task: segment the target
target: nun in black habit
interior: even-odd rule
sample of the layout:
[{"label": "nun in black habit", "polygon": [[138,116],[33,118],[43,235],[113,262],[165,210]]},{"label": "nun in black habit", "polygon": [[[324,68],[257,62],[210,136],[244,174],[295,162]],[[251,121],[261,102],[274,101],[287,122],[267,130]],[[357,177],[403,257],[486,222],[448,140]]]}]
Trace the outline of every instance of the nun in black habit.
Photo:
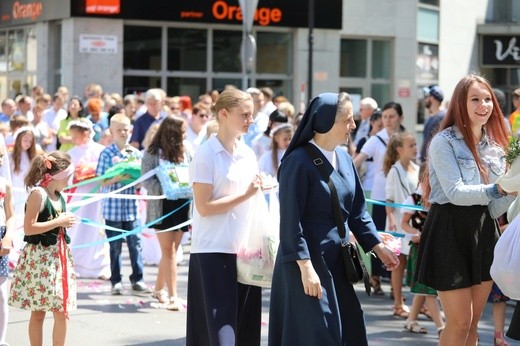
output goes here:
[{"label": "nun in black habit", "polygon": [[350,98],[347,93],[324,93],[313,99],[309,105],[295,134],[283,158],[279,169],[280,225],[280,244],[274,270],[270,304],[269,333],[269,345],[349,345],[358,346],[367,345],[363,312],[352,285],[347,281],[340,252],[340,240],[335,221],[329,187],[303,146],[310,142],[318,148],[322,159],[331,175],[339,197],[341,210],[347,231],[351,231],[365,251],[373,250],[391,271],[400,264],[397,257],[382,241],[366,208],[362,188],[351,158],[339,145],[347,142],[351,131],[355,126]]}]

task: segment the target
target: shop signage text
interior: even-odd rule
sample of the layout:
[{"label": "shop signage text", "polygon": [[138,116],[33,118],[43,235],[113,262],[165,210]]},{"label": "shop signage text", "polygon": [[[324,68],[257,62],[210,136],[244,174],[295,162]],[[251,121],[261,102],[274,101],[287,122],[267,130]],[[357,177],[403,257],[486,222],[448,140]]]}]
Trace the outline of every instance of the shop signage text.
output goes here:
[{"label": "shop signage text", "polygon": [[513,36],[497,35],[495,36],[483,36],[482,41],[482,51],[481,55],[482,59],[482,65],[498,65],[502,67],[518,67],[520,64],[520,36]]},{"label": "shop signage text", "polygon": [[86,0],[86,13],[93,14],[103,14],[107,15],[118,14],[120,11],[120,0]]},{"label": "shop signage text", "polygon": [[29,2],[14,1],[10,7],[11,8],[6,8],[7,3],[4,3],[4,6],[1,6],[0,11],[1,15],[0,22],[10,22],[14,23],[18,22],[35,21],[42,15],[43,5],[41,1]]},{"label": "shop signage text", "polygon": [[[178,22],[211,23],[242,25],[242,14],[238,0],[192,0],[188,1],[170,0],[155,0],[147,1],[145,6],[141,1],[120,1],[120,12],[108,14],[87,12],[86,4],[91,2],[100,3],[110,3],[116,0],[71,0],[71,16],[76,17],[85,17],[98,16],[122,19],[147,20]],[[254,25],[261,26],[308,27],[308,0],[259,0],[254,16]],[[341,29],[342,21],[342,0],[325,0],[315,3],[314,28]]]},{"label": "shop signage text", "polygon": [[[220,21],[229,21],[233,20],[242,21],[242,14],[240,6],[236,6],[230,5],[225,1],[220,0],[215,2],[212,7],[212,14],[214,18]],[[255,10],[254,19],[255,22],[262,26],[267,26],[272,23],[279,23],[282,18],[282,10],[279,8],[275,8],[260,7]]]}]

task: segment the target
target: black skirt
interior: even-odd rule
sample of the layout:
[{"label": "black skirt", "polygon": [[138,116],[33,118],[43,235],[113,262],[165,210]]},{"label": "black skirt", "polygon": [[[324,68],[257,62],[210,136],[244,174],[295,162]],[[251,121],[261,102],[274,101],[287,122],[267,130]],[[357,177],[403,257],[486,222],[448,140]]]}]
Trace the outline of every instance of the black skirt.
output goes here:
[{"label": "black skirt", "polygon": [[415,279],[419,282],[440,291],[444,291],[469,287],[491,280],[490,269],[493,259],[493,250],[500,233],[497,221],[491,217],[487,206],[460,206],[449,204],[433,204],[429,212],[421,234]]},{"label": "black skirt", "polygon": [[[190,203],[187,203],[190,200],[186,199],[169,200],[165,199],[163,201],[163,207],[162,214],[165,215],[172,211],[177,209],[185,203],[187,204],[171,215],[164,219],[160,223],[153,225],[154,229],[163,230],[171,228],[185,222],[189,220],[190,214]],[[174,231],[179,231],[186,232],[189,230],[189,226],[185,226],[181,228]]]}]

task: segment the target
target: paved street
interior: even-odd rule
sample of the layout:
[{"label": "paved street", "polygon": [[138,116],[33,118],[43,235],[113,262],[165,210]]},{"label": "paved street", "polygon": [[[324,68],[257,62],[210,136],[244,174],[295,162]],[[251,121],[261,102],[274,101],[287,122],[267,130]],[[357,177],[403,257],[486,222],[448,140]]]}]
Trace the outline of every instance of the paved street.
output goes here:
[{"label": "paved street", "polygon": [[[78,310],[71,312],[67,345],[77,346],[98,345],[137,345],[148,346],[185,345],[185,337],[186,312],[172,312],[158,307],[150,295],[133,295],[127,281],[127,294],[120,296],[111,296],[109,281],[78,279]],[[370,345],[437,345],[437,335],[433,322],[426,320],[419,321],[429,330],[427,335],[413,334],[402,329],[404,321],[392,316],[392,302],[388,297],[368,298],[363,291],[362,285],[358,285],[357,289],[365,311]],[[12,346],[22,346],[29,345],[27,330],[29,312],[17,310],[10,308],[7,342]],[[493,330],[491,312],[491,307],[488,303],[480,328],[481,345],[493,345]],[[267,345],[267,331],[269,296],[269,291],[264,289],[264,310],[262,320],[262,345]],[[187,265],[188,255],[185,255],[185,262],[179,266],[180,295],[186,298]],[[158,267],[145,266],[145,279],[148,285],[153,285]],[[44,345],[51,345],[52,319],[51,314],[45,322],[45,330]],[[124,269],[125,279],[130,273],[129,263],[126,259]],[[507,310],[507,322],[513,311],[512,303]],[[384,291],[389,292],[388,283],[383,284]],[[406,294],[407,302],[411,303],[412,295]],[[511,345],[520,345],[511,341]]]}]

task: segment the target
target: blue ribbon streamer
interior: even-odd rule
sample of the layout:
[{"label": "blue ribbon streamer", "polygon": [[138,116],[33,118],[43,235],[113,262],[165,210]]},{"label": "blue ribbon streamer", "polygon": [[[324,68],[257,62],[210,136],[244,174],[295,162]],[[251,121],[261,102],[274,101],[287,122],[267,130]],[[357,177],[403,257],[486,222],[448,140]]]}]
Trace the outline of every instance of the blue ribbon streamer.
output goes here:
[{"label": "blue ribbon streamer", "polygon": [[129,231],[120,229],[103,224],[84,218],[80,221],[86,225],[98,228],[108,229],[114,231],[121,232],[121,234],[116,236],[88,243],[71,246],[71,248],[83,248],[96,245],[102,244],[106,242],[109,242],[124,238],[125,236],[136,234],[147,228],[159,222],[173,214],[187,205],[192,201],[189,200],[176,209],[164,215],[159,218],[149,222],[135,229]]},{"label": "blue ribbon streamer", "polygon": [[371,199],[366,199],[366,202],[369,203],[382,206],[387,206],[397,208],[403,208],[412,210],[423,211],[427,211],[421,206],[413,205],[401,204],[384,202]]}]

